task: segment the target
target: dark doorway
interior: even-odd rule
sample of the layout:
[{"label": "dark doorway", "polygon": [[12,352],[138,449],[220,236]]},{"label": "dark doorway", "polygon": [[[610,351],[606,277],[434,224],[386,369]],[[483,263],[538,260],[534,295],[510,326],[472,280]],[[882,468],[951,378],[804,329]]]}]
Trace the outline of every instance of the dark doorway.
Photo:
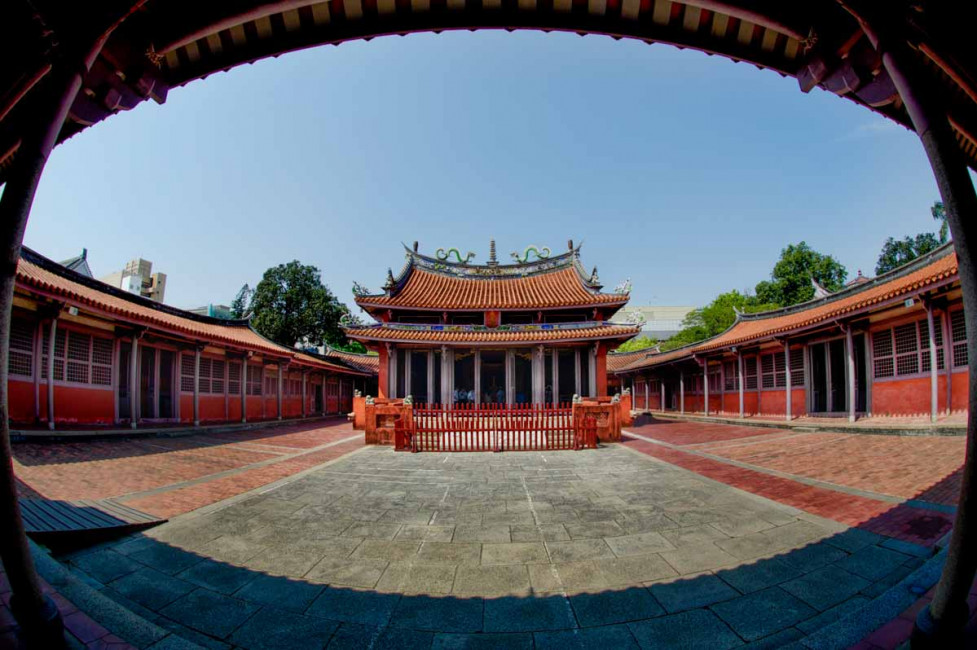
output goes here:
[{"label": "dark doorway", "polygon": [[481,376],[480,380],[481,398],[481,404],[506,404],[505,357],[506,353],[502,351],[482,351],[481,356]]},{"label": "dark doorway", "polygon": [[169,350],[159,350],[159,358],[158,409],[157,418],[168,419],[175,417],[174,406],[174,353]]},{"label": "dark doorway", "polygon": [[140,405],[139,418],[144,419],[156,419],[156,348],[142,347],[140,353]]}]

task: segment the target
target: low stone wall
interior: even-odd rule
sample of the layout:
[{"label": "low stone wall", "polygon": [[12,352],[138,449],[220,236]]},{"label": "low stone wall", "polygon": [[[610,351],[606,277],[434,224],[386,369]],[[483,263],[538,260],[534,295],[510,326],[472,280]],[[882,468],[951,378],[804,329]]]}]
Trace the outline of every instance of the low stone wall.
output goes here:
[{"label": "low stone wall", "polygon": [[405,404],[403,399],[378,399],[364,400],[364,427],[366,444],[387,445],[393,446],[395,442],[395,433],[398,422],[407,428],[411,427],[413,408],[411,404]]},{"label": "low stone wall", "polygon": [[573,405],[573,414],[574,422],[581,422],[580,418],[593,417],[597,428],[597,436],[600,442],[617,442],[621,440],[622,422],[621,408],[620,403],[609,397],[588,398]]}]

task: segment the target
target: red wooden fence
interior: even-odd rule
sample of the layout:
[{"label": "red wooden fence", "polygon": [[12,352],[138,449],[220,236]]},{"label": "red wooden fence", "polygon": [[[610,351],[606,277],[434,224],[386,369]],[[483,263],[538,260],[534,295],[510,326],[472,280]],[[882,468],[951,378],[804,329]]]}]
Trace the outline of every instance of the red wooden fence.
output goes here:
[{"label": "red wooden fence", "polygon": [[419,451],[505,451],[513,450],[536,451],[590,448],[596,448],[596,424],[592,418],[575,423],[571,405],[525,405],[455,405],[447,407],[439,405],[414,405],[411,422],[405,422],[396,433],[396,449]]}]

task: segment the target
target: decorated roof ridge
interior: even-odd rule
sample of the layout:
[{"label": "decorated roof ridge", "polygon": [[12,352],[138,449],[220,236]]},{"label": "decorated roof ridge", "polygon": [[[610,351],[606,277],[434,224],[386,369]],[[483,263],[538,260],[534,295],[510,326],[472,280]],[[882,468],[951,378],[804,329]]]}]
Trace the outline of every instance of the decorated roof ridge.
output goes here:
[{"label": "decorated roof ridge", "polygon": [[555,323],[521,324],[501,324],[494,327],[482,324],[442,324],[420,323],[400,323],[376,321],[372,323],[341,326],[344,331],[349,332],[371,329],[381,329],[405,331],[454,331],[477,332],[523,332],[546,331],[562,331],[600,327],[613,327],[624,330],[640,331],[640,325],[613,322],[606,320],[590,320],[573,322]]},{"label": "decorated roof ridge", "polygon": [[[734,323],[728,328],[713,338],[721,336],[731,329],[740,321],[762,320],[804,311],[812,308],[848,298],[859,293],[865,292],[916,271],[927,266],[935,261],[955,252],[952,240],[937,248],[896,268],[872,278],[861,277],[865,280],[854,284],[846,284],[843,288],[822,297],[816,297],[808,301],[785,307],[760,312],[746,313],[738,312]],[[704,342],[712,339],[705,339]]]},{"label": "decorated roof ridge", "polygon": [[457,325],[445,325],[443,329],[409,328],[393,328],[378,324],[372,327],[362,326],[354,330],[347,330],[347,335],[355,340],[380,342],[443,343],[474,345],[502,344],[511,345],[530,345],[555,341],[568,342],[628,339],[636,335],[639,330],[626,326],[605,322],[594,322],[585,327],[569,328],[539,328],[532,330],[518,330],[499,328],[491,328],[473,329],[469,326]]},{"label": "decorated roof ridge", "polygon": [[168,305],[124,290],[66,267],[26,246],[21,247],[21,258],[48,271],[71,281],[76,282],[92,289],[135,304],[165,313],[201,323],[237,327],[249,327],[250,319],[224,319],[192,312]]},{"label": "decorated roof ridge", "polygon": [[[521,253],[513,251],[514,264],[499,264],[493,254],[487,264],[479,265],[468,263],[475,253],[461,254],[458,249],[438,249],[435,258],[425,255],[405,245],[405,264],[396,277],[390,268],[382,293],[374,293],[354,281],[353,291],[356,302],[362,306],[457,310],[481,309],[551,309],[565,306],[580,307],[594,307],[626,303],[630,296],[630,280],[623,282],[611,293],[602,293],[596,267],[589,275],[579,260],[580,245],[574,246],[571,239],[566,252],[553,256],[547,247],[529,246]],[[443,304],[431,297],[435,287],[437,295],[448,295],[456,298]],[[503,283],[494,288],[489,285],[466,284],[476,280],[491,280]],[[539,285],[528,284],[536,281],[545,282]],[[529,261],[534,254],[538,259]]]}]

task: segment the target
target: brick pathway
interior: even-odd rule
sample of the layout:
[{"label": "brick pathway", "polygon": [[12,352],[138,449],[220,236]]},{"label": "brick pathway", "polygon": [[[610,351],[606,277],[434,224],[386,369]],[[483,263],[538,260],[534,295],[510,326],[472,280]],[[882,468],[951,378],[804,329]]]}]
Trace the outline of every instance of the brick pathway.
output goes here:
[{"label": "brick pathway", "polygon": [[918,499],[940,504],[954,505],[959,493],[960,468],[963,462],[966,443],[965,437],[933,436],[901,436],[858,434],[812,433],[707,423],[660,421],[629,429],[645,437],[770,469],[852,488],[908,499]]},{"label": "brick pathway", "polygon": [[15,469],[22,495],[65,500],[115,498],[133,507],[158,516],[171,517],[264,485],[336,458],[362,447],[362,433],[355,432],[347,421],[336,419],[237,432],[211,433],[175,438],[143,438],[55,443],[19,443],[14,445]]}]

